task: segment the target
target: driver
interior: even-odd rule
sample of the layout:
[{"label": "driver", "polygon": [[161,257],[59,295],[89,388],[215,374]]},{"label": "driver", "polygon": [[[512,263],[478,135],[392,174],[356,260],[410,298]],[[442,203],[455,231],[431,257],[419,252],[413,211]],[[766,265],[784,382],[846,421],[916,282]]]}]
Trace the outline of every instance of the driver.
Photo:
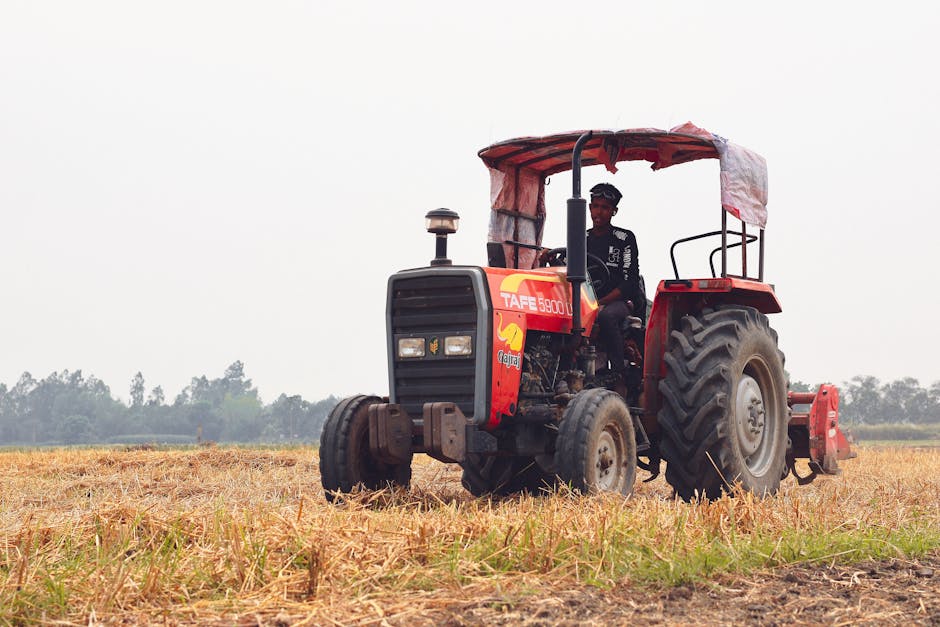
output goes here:
[{"label": "driver", "polygon": [[622,378],[625,372],[623,322],[637,307],[645,307],[645,302],[640,303],[638,256],[637,241],[632,231],[612,226],[611,220],[617,213],[622,193],[610,183],[600,183],[591,188],[589,209],[593,227],[587,231],[586,251],[603,260],[608,268],[611,277],[595,290],[600,308],[597,320],[599,326],[601,347],[607,354],[611,370]]}]

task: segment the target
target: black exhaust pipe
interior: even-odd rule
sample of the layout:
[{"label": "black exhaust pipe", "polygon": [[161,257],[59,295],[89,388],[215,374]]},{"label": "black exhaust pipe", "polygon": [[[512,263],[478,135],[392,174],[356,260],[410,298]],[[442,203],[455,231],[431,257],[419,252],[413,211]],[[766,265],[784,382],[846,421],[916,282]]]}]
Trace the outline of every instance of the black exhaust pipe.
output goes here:
[{"label": "black exhaust pipe", "polygon": [[572,333],[576,340],[580,338],[584,331],[581,318],[581,284],[587,280],[586,247],[586,217],[587,201],[581,197],[581,153],[586,142],[593,136],[593,132],[589,131],[578,138],[572,153],[572,196],[567,202],[567,280],[571,283]]}]

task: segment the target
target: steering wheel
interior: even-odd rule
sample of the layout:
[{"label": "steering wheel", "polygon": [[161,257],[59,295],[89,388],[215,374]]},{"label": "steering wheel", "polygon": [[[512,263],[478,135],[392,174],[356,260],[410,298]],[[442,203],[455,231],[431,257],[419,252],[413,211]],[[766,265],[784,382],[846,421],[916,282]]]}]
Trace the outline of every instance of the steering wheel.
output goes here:
[{"label": "steering wheel", "polygon": [[[604,261],[595,255],[587,252],[587,272],[590,278],[592,286],[595,292],[610,279],[610,271]],[[546,266],[562,266],[567,264],[567,247],[560,247],[548,250],[544,253]]]}]

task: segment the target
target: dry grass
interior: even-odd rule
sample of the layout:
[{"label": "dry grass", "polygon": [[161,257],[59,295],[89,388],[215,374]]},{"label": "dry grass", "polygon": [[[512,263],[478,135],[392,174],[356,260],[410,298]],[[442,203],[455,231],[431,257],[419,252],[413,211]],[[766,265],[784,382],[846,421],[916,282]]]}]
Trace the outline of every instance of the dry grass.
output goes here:
[{"label": "dry grass", "polygon": [[414,485],[409,493],[360,495],[339,508],[325,504],[313,449],[263,450],[217,449],[164,451],[68,450],[0,453],[0,623],[59,621],[86,624],[97,621],[342,624],[379,622],[408,623],[454,603],[522,597],[540,592],[660,584],[673,585],[731,573],[748,573],[792,563],[828,563],[923,555],[940,548],[940,449],[863,448],[858,459],[843,463],[845,474],[800,488],[788,479],[777,496],[760,502],[747,496],[694,505],[674,501],[664,480],[639,485],[632,499],[560,495],[491,501],[472,499],[460,486],[459,469],[416,458]]}]

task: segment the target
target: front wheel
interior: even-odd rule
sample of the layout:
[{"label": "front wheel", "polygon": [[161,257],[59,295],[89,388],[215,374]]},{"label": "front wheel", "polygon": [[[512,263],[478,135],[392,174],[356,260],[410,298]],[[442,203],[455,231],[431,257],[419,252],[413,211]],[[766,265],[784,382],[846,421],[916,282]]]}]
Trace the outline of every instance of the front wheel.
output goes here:
[{"label": "front wheel", "polygon": [[565,410],[556,442],[555,465],[559,478],[580,493],[613,492],[626,496],[632,494],[636,473],[636,449],[635,434],[629,411],[621,396],[612,391],[600,387],[579,392]]},{"label": "front wheel", "polygon": [[731,306],[707,311],[697,316],[687,315],[681,320],[680,329],[672,332],[668,351],[664,355],[666,375],[659,385],[664,401],[659,415],[662,457],[667,461],[666,478],[681,498],[688,500],[698,497],[713,499],[730,490],[736,484],[760,497],[776,492],[784,475],[788,418],[783,354],[777,348],[777,337],[765,315],[750,307]]},{"label": "front wheel", "polygon": [[411,458],[400,464],[388,464],[375,458],[369,448],[368,410],[370,405],[383,402],[379,397],[359,395],[343,399],[331,412],[324,425],[320,445],[320,465],[321,481],[328,502],[337,502],[339,493],[348,493],[358,486],[371,490],[381,489],[391,485],[408,486],[411,478]]}]

